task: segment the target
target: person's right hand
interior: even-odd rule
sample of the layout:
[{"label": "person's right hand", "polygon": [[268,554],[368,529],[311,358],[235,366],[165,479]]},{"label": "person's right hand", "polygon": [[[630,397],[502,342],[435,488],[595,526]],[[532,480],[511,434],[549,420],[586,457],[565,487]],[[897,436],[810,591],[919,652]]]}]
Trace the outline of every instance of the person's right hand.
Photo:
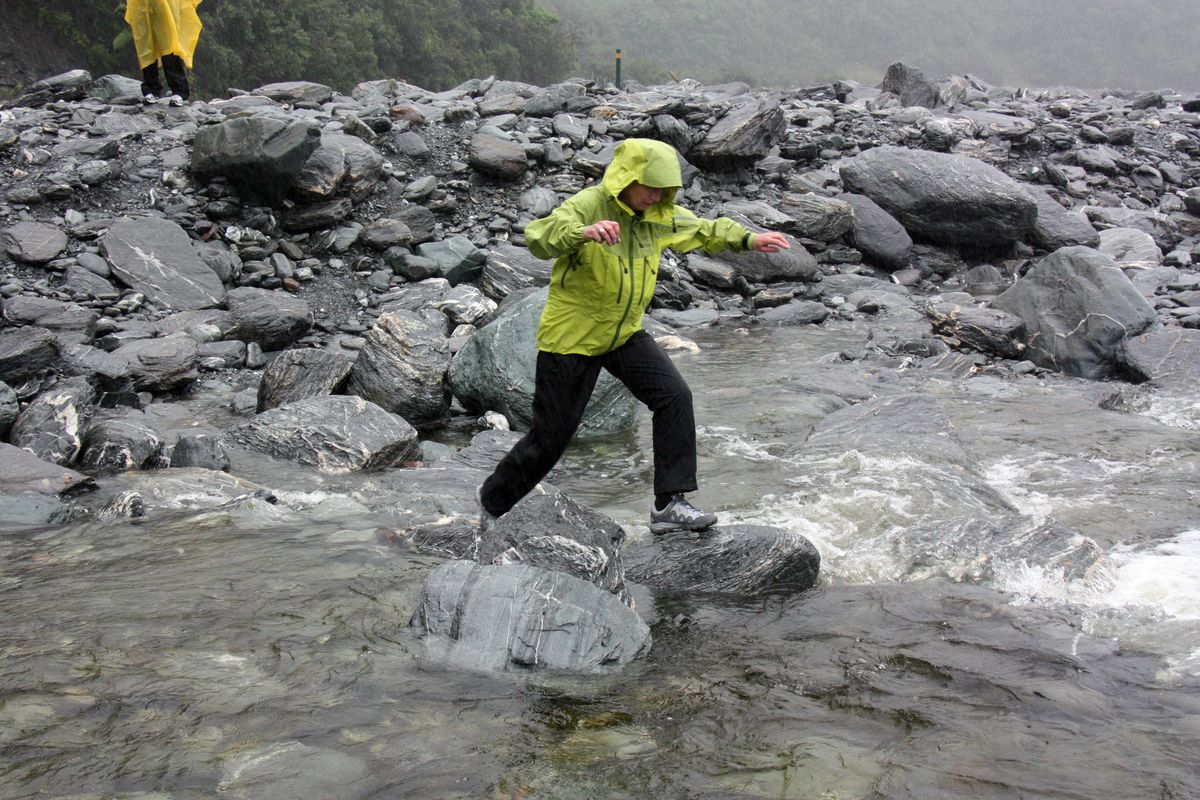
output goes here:
[{"label": "person's right hand", "polygon": [[610,220],[601,220],[585,227],[583,232],[586,239],[603,244],[616,244],[620,242],[620,226],[618,222]]}]

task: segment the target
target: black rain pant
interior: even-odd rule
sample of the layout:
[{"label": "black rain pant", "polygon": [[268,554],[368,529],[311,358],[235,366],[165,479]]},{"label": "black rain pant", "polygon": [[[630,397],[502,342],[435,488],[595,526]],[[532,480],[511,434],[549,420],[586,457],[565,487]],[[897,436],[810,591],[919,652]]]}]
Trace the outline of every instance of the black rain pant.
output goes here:
[{"label": "black rain pant", "polygon": [[498,464],[481,489],[481,503],[488,512],[498,516],[508,511],[549,473],[564,453],[583,416],[602,367],[628,387],[632,394],[652,411],[655,494],[687,493],[696,490],[696,435],[691,391],[672,361],[648,333],[639,330],[620,348],[598,356],[568,355],[538,351],[531,429]]},{"label": "black rain pant", "polygon": [[[178,95],[186,101],[189,97],[189,87],[184,63],[181,57],[177,55],[169,54],[161,57],[162,70],[165,75],[167,84],[173,93]],[[152,94],[158,97],[164,97],[162,84],[160,81],[158,64],[154,63],[142,70],[142,95]]]}]

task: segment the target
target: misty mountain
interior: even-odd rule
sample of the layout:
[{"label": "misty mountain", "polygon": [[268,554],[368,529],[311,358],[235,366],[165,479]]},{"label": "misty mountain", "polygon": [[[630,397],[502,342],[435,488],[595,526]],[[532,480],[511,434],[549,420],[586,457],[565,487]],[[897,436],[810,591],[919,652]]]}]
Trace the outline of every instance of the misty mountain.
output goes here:
[{"label": "misty mountain", "polygon": [[581,46],[577,61],[585,73],[612,80],[614,48],[623,49],[622,77],[652,83],[687,76],[711,83],[742,79],[756,86],[805,86],[842,78],[877,84],[891,62],[904,61],[932,75],[974,73],[990,83],[1014,86],[1147,89],[1169,87],[1185,91],[1200,88],[1200,61],[1195,53],[1200,35],[1200,4],[1192,0],[808,0],[745,0],[735,4],[714,0],[543,0],[577,35]]}]

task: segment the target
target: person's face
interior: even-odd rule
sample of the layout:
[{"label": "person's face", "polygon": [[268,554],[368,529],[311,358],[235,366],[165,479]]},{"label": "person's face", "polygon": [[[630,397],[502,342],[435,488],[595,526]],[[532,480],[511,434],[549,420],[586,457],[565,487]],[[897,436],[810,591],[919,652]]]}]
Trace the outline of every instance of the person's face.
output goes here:
[{"label": "person's face", "polygon": [[627,186],[620,194],[619,198],[634,211],[643,212],[649,209],[661,200],[665,191],[661,188],[649,187],[635,181]]}]

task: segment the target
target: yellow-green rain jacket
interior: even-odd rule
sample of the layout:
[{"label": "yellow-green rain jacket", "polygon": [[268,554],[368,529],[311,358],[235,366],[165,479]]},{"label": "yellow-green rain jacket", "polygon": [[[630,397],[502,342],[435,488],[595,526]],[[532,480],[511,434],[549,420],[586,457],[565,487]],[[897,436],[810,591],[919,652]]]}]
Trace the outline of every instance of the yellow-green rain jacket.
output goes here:
[{"label": "yellow-green rain jacket", "polygon": [[193,56],[202,26],[195,9],[202,0],[127,0],[125,19],[131,29],[140,69],[156,64],[163,55],[178,55],[188,69],[192,68]]},{"label": "yellow-green rain jacket", "polygon": [[[538,258],[554,259],[548,300],[540,321],[537,339],[539,350],[564,354],[600,355],[621,346],[641,328],[643,314],[653,295],[662,251],[668,247],[681,253],[700,248],[710,253],[749,249],[753,233],[731,219],[706,220],[675,204],[675,194],[683,183],[678,158],[672,146],[654,140],[630,139],[619,144],[600,184],[576,193],[546,217],[530,223],[524,233],[529,250]],[[617,197],[632,182],[666,190],[660,202],[639,215]],[[583,228],[605,218],[620,223],[620,242],[612,246],[584,239]]]}]

